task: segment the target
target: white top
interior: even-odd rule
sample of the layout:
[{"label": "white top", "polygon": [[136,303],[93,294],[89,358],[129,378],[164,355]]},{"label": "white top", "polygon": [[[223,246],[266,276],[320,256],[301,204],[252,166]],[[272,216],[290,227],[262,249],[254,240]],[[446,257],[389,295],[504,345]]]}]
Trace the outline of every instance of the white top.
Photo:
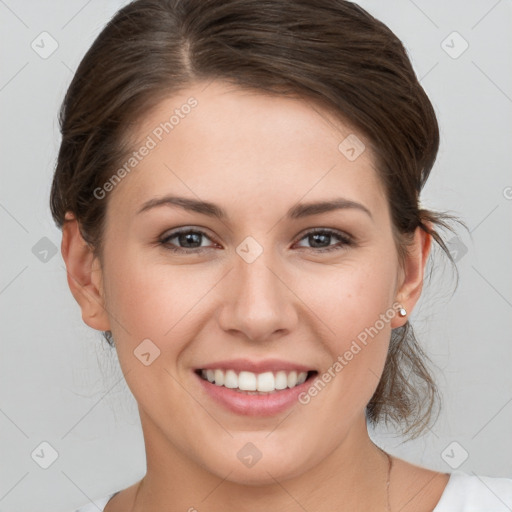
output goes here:
[{"label": "white top", "polygon": [[[469,475],[461,471],[453,471],[447,485],[438,503],[433,512],[508,512],[512,511],[512,478],[506,478]],[[74,512],[103,512],[107,502],[117,493],[113,493],[80,508]]]},{"label": "white top", "polygon": [[492,477],[473,475],[469,475],[461,471],[456,471],[451,473],[448,483],[438,503],[433,512],[508,512],[512,511],[512,479],[508,478]]}]

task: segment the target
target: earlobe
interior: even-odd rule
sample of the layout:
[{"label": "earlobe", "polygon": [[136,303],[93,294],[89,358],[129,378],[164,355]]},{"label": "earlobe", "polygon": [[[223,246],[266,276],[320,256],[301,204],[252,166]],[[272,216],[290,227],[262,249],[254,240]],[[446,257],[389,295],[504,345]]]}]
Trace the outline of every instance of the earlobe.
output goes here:
[{"label": "earlobe", "polygon": [[68,211],[62,230],[61,252],[66,265],[68,285],[75,299],[81,308],[83,321],[92,328],[103,331],[110,330],[109,320],[105,308],[101,270],[98,259],[94,257],[92,250],[82,237],[76,218]]},{"label": "earlobe", "polygon": [[425,269],[431,247],[432,236],[425,232],[421,227],[417,227],[414,236],[413,244],[408,249],[408,253],[404,265],[402,282],[396,296],[396,300],[407,313],[404,315],[397,313],[391,322],[391,327],[395,328],[403,326],[407,321],[414,307],[421,295],[423,284]]}]

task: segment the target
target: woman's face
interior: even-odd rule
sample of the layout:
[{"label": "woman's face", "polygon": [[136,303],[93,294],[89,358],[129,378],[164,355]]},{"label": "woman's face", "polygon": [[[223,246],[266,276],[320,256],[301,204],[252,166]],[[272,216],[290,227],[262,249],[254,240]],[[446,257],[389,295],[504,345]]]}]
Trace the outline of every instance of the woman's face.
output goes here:
[{"label": "woman's face", "polygon": [[[374,392],[384,365],[391,329],[406,322],[396,312],[402,278],[393,237],[388,204],[368,147],[360,155],[362,138],[309,102],[245,91],[215,81],[207,87],[200,83],[163,102],[139,125],[137,151],[124,178],[109,191],[102,276],[106,310],[125,378],[139,405],[149,459],[172,452],[218,476],[242,483],[260,483],[301,474],[332,454],[346,440],[358,441],[365,433],[364,409]],[[225,379],[226,385],[265,389],[292,385],[261,396],[208,382],[199,375],[206,368],[205,377]],[[150,204],[167,196],[180,197],[192,204],[206,202],[215,206],[182,207],[170,201]],[[293,368],[314,373],[306,382],[294,388]],[[314,203],[340,201],[337,208],[307,207]],[[191,234],[177,236],[185,228]]]}]

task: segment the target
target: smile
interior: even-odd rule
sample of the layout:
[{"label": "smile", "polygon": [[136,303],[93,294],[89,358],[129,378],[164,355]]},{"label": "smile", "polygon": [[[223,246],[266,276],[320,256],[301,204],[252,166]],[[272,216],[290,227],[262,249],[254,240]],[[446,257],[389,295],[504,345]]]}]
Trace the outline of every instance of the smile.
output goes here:
[{"label": "smile", "polygon": [[216,385],[253,395],[268,394],[295,387],[304,383],[315,372],[295,371],[296,370],[288,371],[282,370],[275,372],[268,371],[261,373],[256,373],[248,371],[243,371],[237,372],[231,369],[202,369],[197,372],[201,378]]},{"label": "smile", "polygon": [[239,415],[254,417],[269,417],[282,413],[298,403],[298,396],[307,390],[319,372],[301,364],[280,360],[253,361],[246,359],[220,361],[204,364],[194,370],[197,381],[205,398],[225,411]]}]

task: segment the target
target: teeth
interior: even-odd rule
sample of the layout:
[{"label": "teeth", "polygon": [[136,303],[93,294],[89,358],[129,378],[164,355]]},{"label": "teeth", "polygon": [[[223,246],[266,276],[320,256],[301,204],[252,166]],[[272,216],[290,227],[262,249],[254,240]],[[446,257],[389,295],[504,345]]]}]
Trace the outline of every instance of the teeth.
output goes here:
[{"label": "teeth", "polygon": [[225,385],[224,384],[224,373],[222,370],[216,369],[214,371],[214,383],[219,386]]},{"label": "teeth", "polygon": [[297,372],[295,371],[293,371],[288,374],[287,381],[288,387],[290,388],[294,387],[297,383]]},{"label": "teeth", "polygon": [[257,375],[257,390],[261,392],[267,392],[275,390],[275,380],[274,376],[272,372],[265,372]]},{"label": "teeth", "polygon": [[224,377],[224,386],[228,388],[237,388],[238,386],[238,378],[236,373],[232,370],[227,370]]},{"label": "teeth", "polygon": [[[246,391],[257,391],[257,375],[251,372],[243,371],[238,375],[238,389]],[[223,370],[218,370],[221,371]]]},{"label": "teeth", "polygon": [[292,388],[303,383],[307,378],[307,372],[287,371],[267,372],[257,374],[246,371],[242,371],[238,374],[233,370],[210,369],[206,370],[201,370],[201,376],[206,380],[216,385],[238,390],[250,392],[272,392],[288,388]]},{"label": "teeth", "polygon": [[297,385],[299,385],[303,383],[307,378],[307,374],[306,372],[302,372],[298,374],[297,381]]},{"label": "teeth", "polygon": [[282,371],[278,371],[275,376],[275,389],[279,390],[286,389],[288,385],[287,382],[287,376],[286,372]]}]

